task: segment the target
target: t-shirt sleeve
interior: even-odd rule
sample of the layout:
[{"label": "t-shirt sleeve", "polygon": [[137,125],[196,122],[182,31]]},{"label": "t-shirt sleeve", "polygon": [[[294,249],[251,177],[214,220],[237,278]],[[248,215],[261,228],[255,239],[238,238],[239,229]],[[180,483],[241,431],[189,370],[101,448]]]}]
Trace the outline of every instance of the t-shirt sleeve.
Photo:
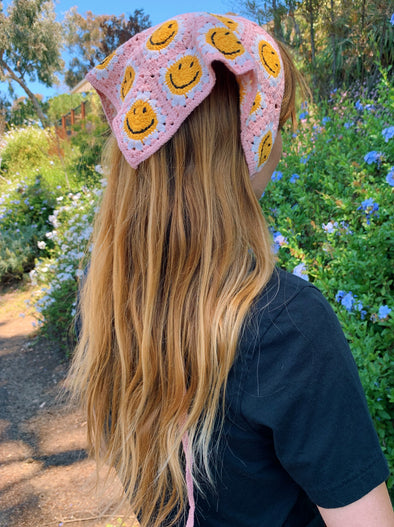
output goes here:
[{"label": "t-shirt sleeve", "polygon": [[328,302],[316,288],[309,286],[302,289],[284,306],[260,339],[250,366],[248,377],[245,381],[242,399],[242,411],[246,419],[254,428],[262,426],[271,428],[276,456],[284,468],[318,506],[332,508],[344,506],[359,499],[388,478],[388,469],[368,409],[356,366],[347,342],[336,316]]}]

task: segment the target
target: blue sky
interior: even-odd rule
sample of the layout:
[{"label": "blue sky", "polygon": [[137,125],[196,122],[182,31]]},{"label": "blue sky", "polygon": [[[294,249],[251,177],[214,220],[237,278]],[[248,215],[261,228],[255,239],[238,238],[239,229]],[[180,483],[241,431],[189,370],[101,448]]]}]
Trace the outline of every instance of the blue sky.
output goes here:
[{"label": "blue sky", "polygon": [[[224,13],[228,11],[236,11],[237,0],[147,0],[131,3],[118,0],[97,0],[93,2],[90,0],[81,0],[77,3],[73,0],[57,0],[56,4],[56,11],[58,15],[58,20],[62,20],[66,12],[72,7],[76,5],[78,9],[78,12],[82,14],[89,10],[96,14],[110,14],[119,15],[123,13],[126,15],[133,13],[135,9],[142,8],[146,14],[149,14],[152,24],[155,25],[177,14],[196,11],[207,11],[219,13]],[[46,98],[62,93],[67,92],[67,87],[63,86],[58,87],[48,88],[41,84],[36,82],[29,82],[29,88],[35,93],[41,93]],[[17,96],[26,95],[14,82],[14,88]],[[4,84],[0,83],[0,92],[6,92],[8,87]],[[10,0],[5,0],[4,4],[5,8],[11,3]]]}]

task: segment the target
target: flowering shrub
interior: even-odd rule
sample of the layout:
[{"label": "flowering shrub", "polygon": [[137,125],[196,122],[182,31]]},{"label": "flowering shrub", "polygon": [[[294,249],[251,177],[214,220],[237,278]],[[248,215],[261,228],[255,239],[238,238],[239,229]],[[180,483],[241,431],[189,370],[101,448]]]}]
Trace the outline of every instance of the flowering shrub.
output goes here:
[{"label": "flowering shrub", "polygon": [[24,272],[30,271],[34,265],[34,260],[38,253],[46,232],[51,228],[48,219],[54,208],[56,202],[53,194],[40,175],[32,179],[26,179],[8,186],[0,195],[0,282],[14,278],[21,278]]},{"label": "flowering shrub", "polygon": [[92,231],[92,221],[102,189],[90,190],[85,188],[79,193],[69,193],[64,197],[57,197],[57,207],[49,218],[53,229],[46,233],[46,238],[53,248],[48,251],[48,256],[39,259],[35,269],[30,273],[33,283],[41,283],[43,286],[35,304],[38,313],[39,323],[47,333],[66,343],[69,337],[73,340],[73,333],[69,334],[75,312],[77,287],[78,279],[83,273],[79,265],[90,249],[88,244]]},{"label": "flowering shrub", "polygon": [[7,171],[7,178],[14,179],[14,172],[17,176],[24,170],[28,169],[42,168],[50,164],[49,152],[52,147],[53,142],[50,129],[44,130],[35,124],[35,126],[13,127],[1,137],[0,144],[0,167],[2,171]]}]

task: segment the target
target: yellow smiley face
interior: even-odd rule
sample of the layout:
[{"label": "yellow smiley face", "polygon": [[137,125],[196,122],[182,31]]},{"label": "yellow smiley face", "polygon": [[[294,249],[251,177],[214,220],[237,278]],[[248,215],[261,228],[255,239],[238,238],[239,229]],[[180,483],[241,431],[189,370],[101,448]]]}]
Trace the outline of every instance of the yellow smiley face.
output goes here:
[{"label": "yellow smiley face", "polygon": [[227,28],[220,27],[216,27],[209,30],[206,36],[206,41],[213,46],[220,52],[225,56],[230,59],[234,59],[245,52],[245,50],[238,37],[238,36]]},{"label": "yellow smiley face", "polygon": [[120,95],[122,100],[124,100],[127,94],[130,90],[135,78],[135,74],[134,70],[131,66],[127,66],[121,86]]},{"label": "yellow smiley face", "polygon": [[127,112],[124,124],[124,130],[129,137],[134,140],[142,140],[151,134],[156,129],[158,122],[157,116],[150,104],[146,101],[140,99],[135,101],[128,112]]},{"label": "yellow smiley face", "polygon": [[96,66],[96,68],[102,70],[106,68],[111,61],[112,59],[115,55],[115,51],[114,51],[103,60],[100,64]]},{"label": "yellow smiley face", "polygon": [[279,75],[281,67],[280,64],[280,60],[278,54],[274,49],[269,43],[265,41],[261,41],[259,44],[259,48],[260,58],[262,63],[268,74],[276,78]]},{"label": "yellow smiley face", "polygon": [[183,57],[170,66],[166,72],[165,79],[167,85],[170,91],[176,95],[184,95],[200,82],[202,75],[202,69],[198,58],[192,55],[188,55]]},{"label": "yellow smiley face", "polygon": [[258,151],[259,159],[258,166],[260,166],[266,162],[270,154],[272,146],[272,135],[271,131],[268,131],[261,140]]},{"label": "yellow smiley face", "polygon": [[146,45],[148,49],[153,50],[160,50],[168,46],[172,41],[175,37],[178,32],[178,24],[176,20],[170,20],[162,25],[152,33]]},{"label": "yellow smiley face", "polygon": [[250,114],[251,115],[257,111],[260,107],[261,106],[262,98],[261,93],[258,91],[256,95],[251,109]]},{"label": "yellow smiley face", "polygon": [[212,16],[216,17],[217,19],[227,26],[227,28],[231,29],[232,30],[237,30],[238,26],[238,23],[234,20],[228,17],[221,15],[212,14]]}]

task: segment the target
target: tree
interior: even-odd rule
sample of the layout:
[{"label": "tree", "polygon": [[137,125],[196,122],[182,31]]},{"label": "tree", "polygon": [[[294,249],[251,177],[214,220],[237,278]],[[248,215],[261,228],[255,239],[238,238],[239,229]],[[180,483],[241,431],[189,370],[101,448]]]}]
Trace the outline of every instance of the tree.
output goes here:
[{"label": "tree", "polygon": [[268,0],[261,1],[257,0],[246,0],[243,6],[243,10],[247,16],[255,20],[260,25],[266,25],[273,22],[272,27],[273,33],[275,37],[282,41],[284,40],[284,34],[282,24],[283,18],[287,15],[289,10],[294,8],[295,2],[294,0],[274,0],[266,1]]},{"label": "tree", "polygon": [[47,121],[38,99],[28,87],[28,81],[38,80],[47,86],[52,86],[56,80],[55,73],[63,68],[63,62],[61,58],[62,26],[55,18],[54,5],[52,0],[14,0],[8,9],[6,14],[3,10],[3,6],[0,2],[0,80],[8,82],[12,91],[12,82],[20,85],[31,101],[41,122],[45,126]]},{"label": "tree", "polygon": [[[10,115],[8,125],[12,124],[16,126],[22,125],[29,121],[35,121],[37,118],[37,114],[36,109],[31,100],[28,97],[22,96],[15,100],[14,100],[10,110]],[[46,113],[46,109],[48,104],[42,102],[42,95],[36,94],[35,96],[39,102],[42,111]]]},{"label": "tree", "polygon": [[151,26],[150,16],[140,9],[136,10],[127,20],[124,14],[119,16],[109,15],[94,15],[90,10],[86,13],[85,17],[78,13],[76,6],[66,14],[66,39],[69,50],[76,54],[71,61],[65,76],[65,82],[70,87],[75,86],[86,74],[92,68],[99,63],[114,50],[136,34]]}]

